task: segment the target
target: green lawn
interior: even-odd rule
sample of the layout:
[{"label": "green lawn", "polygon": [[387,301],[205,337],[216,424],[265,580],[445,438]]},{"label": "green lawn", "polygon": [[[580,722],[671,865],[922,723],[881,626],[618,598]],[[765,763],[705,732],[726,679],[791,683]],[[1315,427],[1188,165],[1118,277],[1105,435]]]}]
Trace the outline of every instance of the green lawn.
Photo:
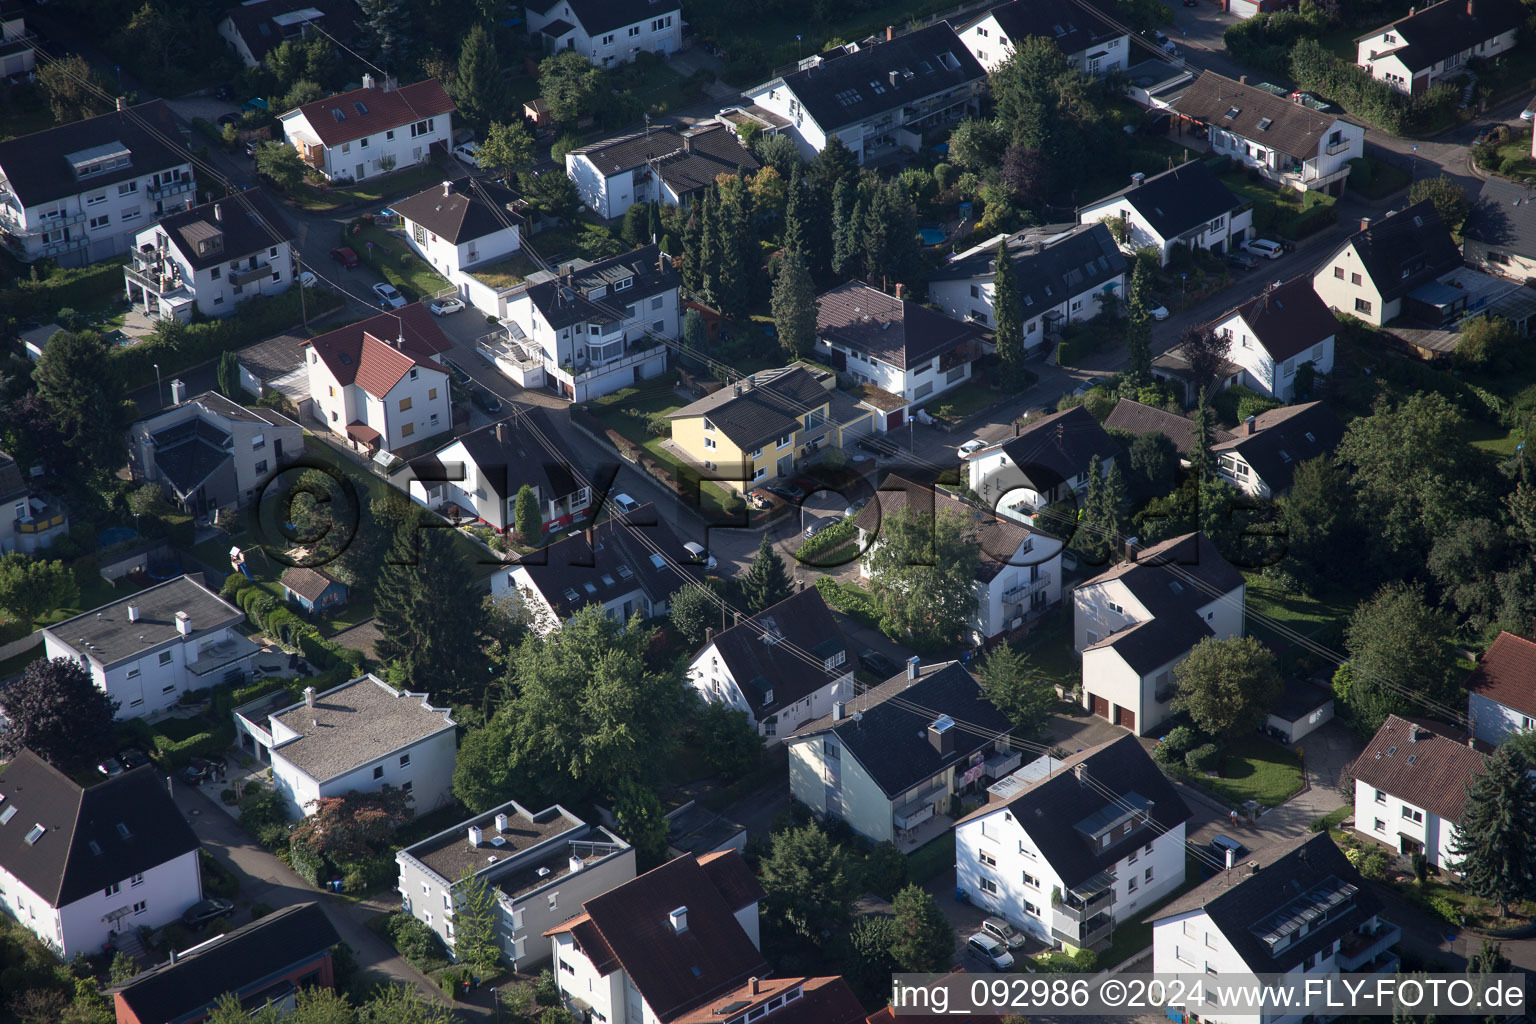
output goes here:
[{"label": "green lawn", "polygon": [[[675,477],[682,479],[683,464],[661,443],[667,439],[651,434],[647,425],[647,417],[652,414],[669,412],[682,407],[682,403],[669,387],[655,392],[641,392],[634,389],[625,389],[595,400],[589,406],[591,413],[605,426],[646,451],[651,457],[668,467]],[[700,486],[699,498],[700,512],[711,518],[735,520],[743,509],[743,499],[735,491],[719,483],[704,480]]]},{"label": "green lawn", "polygon": [[615,89],[633,92],[643,110],[652,114],[666,114],[689,102],[695,96],[687,80],[666,64],[659,62],[645,66],[638,62],[622,65],[613,72],[612,84]]},{"label": "green lawn", "polygon": [[520,284],[530,275],[540,269],[525,255],[518,253],[492,264],[473,269],[468,273],[494,289],[510,288]]},{"label": "green lawn", "polygon": [[303,185],[298,195],[299,204],[307,212],[315,213],[331,211],[345,205],[360,203],[369,205],[414,194],[438,183],[443,179],[443,171],[431,162],[348,185]]},{"label": "green lawn", "polygon": [[0,91],[0,139],[16,138],[53,128],[56,123],[49,105],[40,88],[32,85],[18,85]]},{"label": "green lawn", "polygon": [[938,876],[947,870],[954,870],[956,851],[955,834],[953,830],[949,830],[928,843],[907,855],[908,877],[911,882],[920,885]]},{"label": "green lawn", "polygon": [[1312,212],[1320,207],[1332,207],[1336,200],[1320,191],[1299,192],[1289,188],[1277,188],[1262,180],[1255,181],[1246,170],[1234,170],[1221,177],[1222,182],[1236,195],[1255,204],[1254,221],[1256,232],[1281,235],[1292,240],[1309,232],[1301,230],[1325,214]]},{"label": "green lawn", "polygon": [[1353,168],[1346,184],[1347,189],[1368,199],[1382,199],[1410,185],[1410,173],[1393,164],[1366,156],[1350,162]]},{"label": "green lawn", "polygon": [[1518,427],[1508,429],[1479,420],[1467,420],[1465,430],[1468,437],[1474,447],[1504,459],[1514,456],[1517,445],[1523,440]]},{"label": "green lawn", "polygon": [[44,655],[44,646],[40,636],[37,643],[19,654],[0,662],[0,680],[4,680],[20,673],[34,660]]},{"label": "green lawn", "polygon": [[1223,757],[1223,777],[1188,776],[1232,808],[1241,808],[1248,800],[1256,801],[1261,807],[1274,807],[1288,799],[1302,788],[1304,775],[1300,759],[1294,751],[1256,734],[1233,741]]},{"label": "green lawn", "polygon": [[1341,642],[1343,628],[1354,607],[1354,601],[1345,595],[1327,595],[1315,597],[1288,590],[1258,573],[1247,573],[1246,609],[1248,617],[1248,632],[1267,644],[1271,644],[1281,649],[1279,657],[1281,670],[1294,676],[1325,668],[1318,656],[1307,652],[1279,633],[1275,627],[1255,617],[1262,616],[1325,647],[1336,648]]},{"label": "green lawn", "polygon": [[923,407],[933,417],[954,422],[961,420],[994,404],[1006,397],[1003,392],[995,390],[983,381],[972,379],[944,393]]},{"label": "green lawn", "polygon": [[56,609],[38,618],[34,623],[35,628],[52,625],[136,592],[139,588],[126,578],[120,579],[115,587],[102,578],[98,573],[85,573],[78,564],[75,570],[76,582],[79,588],[79,596],[67,607]]},{"label": "green lawn", "polygon": [[426,298],[451,285],[432,266],[413,252],[403,235],[387,231],[373,224],[344,228],[342,242],[352,248],[362,261],[374,269],[400,290],[408,301]]},{"label": "green lawn", "polygon": [[1069,614],[1058,614],[1019,643],[1014,645],[1016,650],[1027,659],[1030,672],[1053,685],[1059,685],[1068,691],[1081,684],[1082,674],[1081,659],[1073,650],[1071,625],[1073,620]]}]

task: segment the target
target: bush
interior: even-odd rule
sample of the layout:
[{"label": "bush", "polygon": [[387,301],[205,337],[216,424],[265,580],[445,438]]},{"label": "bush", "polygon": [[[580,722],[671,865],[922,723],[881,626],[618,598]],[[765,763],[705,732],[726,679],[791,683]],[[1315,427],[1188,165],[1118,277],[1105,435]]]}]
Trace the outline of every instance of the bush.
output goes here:
[{"label": "bush", "polygon": [[231,788],[226,788],[221,791],[220,797],[223,803],[227,805],[234,805],[239,799],[235,790]]},{"label": "bush", "polygon": [[200,849],[199,854],[204,896],[232,898],[238,895],[240,887],[238,881],[233,874],[215,859],[207,849]]},{"label": "bush", "polygon": [[252,904],[251,911],[251,918],[253,922],[274,912],[274,908],[266,903],[259,902]]},{"label": "bush", "polygon": [[1282,403],[1266,396],[1258,395],[1243,396],[1239,401],[1236,408],[1236,420],[1238,424],[1244,423],[1251,416],[1257,416],[1262,413],[1280,407]]},{"label": "bush", "polygon": [[343,890],[351,894],[366,895],[380,891],[398,880],[398,868],[393,852],[384,852],[373,857],[344,863],[337,866],[342,876]]},{"label": "bush", "polygon": [[39,280],[18,280],[15,285],[0,292],[0,308],[17,319],[37,318],[65,325],[65,309],[98,308],[120,298],[123,290],[123,257],[81,268],[67,269],[38,266]]},{"label": "bush", "polygon": [[425,924],[409,914],[397,911],[388,915],[384,927],[385,935],[398,952],[413,966],[425,973],[430,973],[448,965],[447,953],[436,934]]},{"label": "bush", "polygon": [[271,849],[286,848],[288,844],[289,826],[285,801],[275,791],[267,791],[242,801],[240,823],[262,846]]},{"label": "bush", "polygon": [[1185,763],[1189,770],[1203,774],[1214,772],[1219,764],[1220,756],[1220,750],[1215,743],[1205,743],[1191,750],[1186,754]]},{"label": "bush", "polygon": [[289,865],[312,886],[321,887],[330,875],[330,867],[325,858],[304,843],[296,840],[291,840],[289,846]]},{"label": "bush", "polygon": [[862,889],[886,899],[894,899],[895,895],[907,883],[907,861],[895,845],[889,841],[875,844],[860,866],[859,875]]},{"label": "bush", "polygon": [[1163,764],[1172,766],[1185,763],[1187,754],[1199,744],[1199,736],[1194,729],[1188,726],[1177,726],[1169,732],[1154,749],[1154,759]]}]

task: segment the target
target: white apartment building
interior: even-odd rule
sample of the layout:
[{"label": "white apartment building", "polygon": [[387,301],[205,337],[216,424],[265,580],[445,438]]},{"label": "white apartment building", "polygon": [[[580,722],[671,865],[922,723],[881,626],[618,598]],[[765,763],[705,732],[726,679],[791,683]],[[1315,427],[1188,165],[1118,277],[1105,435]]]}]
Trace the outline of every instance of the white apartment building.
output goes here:
[{"label": "white apartment building", "polygon": [[596,66],[603,67],[633,61],[639,52],[649,52],[665,57],[681,49],[685,21],[679,4],[665,0],[535,0],[525,6],[530,36],[551,52],[569,50],[579,53]]},{"label": "white apartment building", "polygon": [[1043,2],[1011,1],[958,24],[955,29],[962,42],[989,74],[1011,57],[1017,40],[1038,37],[1053,40],[1072,65],[1083,74],[1098,77],[1114,70],[1124,71],[1131,65],[1129,35],[1094,13],[1090,7],[1061,0]]},{"label": "white apartment building", "polygon": [[304,162],[331,181],[357,181],[430,161],[435,154],[445,154],[452,145],[452,115],[457,108],[436,78],[401,87],[390,77],[381,83],[365,73],[362,88],[303,105],[278,117],[286,142],[296,148]]},{"label": "white apartment building", "polygon": [[523,217],[515,209],[517,195],[489,178],[465,179],[457,190],[450,180],[390,206],[402,218],[402,230],[410,246],[458,289],[459,295],[484,312],[496,313],[495,290],[472,277],[472,268],[488,266],[520,250]]},{"label": "white apartment building", "polygon": [[1390,715],[1353,765],[1355,829],[1404,856],[1422,852],[1433,867],[1453,871],[1460,859],[1452,852],[1466,800],[1465,786],[1472,777],[1482,773],[1490,747],[1470,740],[1465,733],[1444,724]]}]

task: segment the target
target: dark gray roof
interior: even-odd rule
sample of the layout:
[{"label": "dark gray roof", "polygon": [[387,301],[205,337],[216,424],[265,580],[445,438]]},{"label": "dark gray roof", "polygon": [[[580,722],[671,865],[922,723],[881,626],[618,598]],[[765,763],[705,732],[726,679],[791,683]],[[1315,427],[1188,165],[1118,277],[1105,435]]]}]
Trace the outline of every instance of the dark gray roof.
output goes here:
[{"label": "dark gray roof", "polygon": [[[957,661],[921,667],[918,680],[908,680],[906,671],[846,703],[844,719],[835,722],[831,715],[803,724],[794,735],[794,742],[827,732],[836,735],[843,750],[855,756],[871,778],[889,798],[895,799],[917,784],[956,764],[968,762],[971,755],[991,745],[999,736],[1013,732],[1014,724],[985,698],[977,680]],[[956,722],[950,729],[954,736],[952,753],[941,755],[929,739],[927,728],[943,715]]]},{"label": "dark gray roof", "polygon": [[443,186],[439,185],[392,204],[391,208],[405,220],[421,226],[451,243],[456,244],[482,238],[521,224],[523,218],[510,207],[519,198],[516,193],[488,178],[472,179],[462,179],[445,197]]},{"label": "dark gray roof", "polygon": [[444,452],[461,445],[465,455],[477,467],[477,473],[503,501],[516,495],[524,483],[537,488],[547,501],[575,493],[580,486],[566,463],[554,461],[537,439],[534,428],[547,437],[559,436],[546,410],[535,407],[518,413],[512,417],[462,435],[433,453],[410,460],[409,467],[417,480],[436,481],[463,479],[462,467],[456,458],[444,459]]},{"label": "dark gray roof", "polygon": [[1138,623],[1118,631],[1084,650],[1113,649],[1132,670],[1143,676],[1173,661],[1189,651],[1202,640],[1216,634],[1204,620],[1194,614],[1177,613]]},{"label": "dark gray roof", "polygon": [[[30,751],[24,750],[0,769],[0,805],[15,812],[0,828],[0,866],[52,907],[61,907],[198,849],[199,843],[156,770],[146,765],[84,789]],[[26,842],[38,824],[46,830],[32,842]],[[125,892],[121,903],[125,909],[132,900]]]},{"label": "dark gray roof", "polygon": [[[1187,457],[1197,445],[1197,437],[1193,421],[1187,417],[1121,397],[1103,425],[1107,428],[1124,431],[1138,435],[1150,432],[1160,433],[1168,437],[1181,456]],[[1218,442],[1233,437],[1227,431],[1216,428],[1212,431],[1214,440]]]},{"label": "dark gray roof", "polygon": [[306,337],[296,334],[280,334],[261,342],[238,351],[240,365],[265,383],[303,368],[303,347],[309,343]]},{"label": "dark gray roof", "polygon": [[1090,212],[1119,199],[1126,199],[1147,223],[1166,241],[1195,230],[1242,205],[1203,161],[1192,159],[1180,165],[1095,201],[1084,208],[1083,217],[1097,220]]},{"label": "dark gray roof", "polygon": [[1311,274],[1303,274],[1289,281],[1267,289],[1213,320],[1213,325],[1235,314],[1241,316],[1274,362],[1281,363],[1336,335],[1339,321],[1315,291]]},{"label": "dark gray roof", "polygon": [[978,343],[982,332],[970,324],[959,322],[911,301],[894,297],[861,282],[850,281],[818,296],[817,337],[856,349],[899,368],[915,367],[936,356],[960,350],[963,357],[970,351],[961,347]]},{"label": "dark gray roof", "polygon": [[[218,418],[249,423],[265,423],[276,426],[290,426],[296,429],[302,429],[299,424],[279,412],[258,406],[246,407],[215,391],[207,391],[189,399],[179,408],[188,410],[192,413],[202,410]],[[165,415],[164,411],[144,419],[158,419]]]},{"label": "dark gray roof", "polygon": [[152,437],[155,453],[155,471],[167,480],[179,497],[189,496],[218,469],[232,459],[230,435],[202,418],[191,418],[156,432]]},{"label": "dark gray roof", "polygon": [[989,509],[977,507],[947,491],[914,482],[889,472],[882,480],[876,494],[876,500],[868,503],[857,515],[855,522],[857,528],[872,537],[878,535],[882,518],[894,515],[909,506],[915,507],[925,518],[940,514],[957,514],[971,523],[982,553],[974,575],[977,582],[988,584],[1011,563],[1010,560],[1033,533],[1048,536],[1044,531],[1030,529],[1015,520],[1002,517]]},{"label": "dark gray roof", "polygon": [[[225,16],[232,24],[258,63],[263,63],[267,53],[285,41],[284,27],[272,21],[275,17],[311,9],[320,13],[320,18],[315,20],[326,33],[346,42],[351,39],[358,14],[356,6],[349,0],[262,0],[255,2],[248,1],[228,9]],[[294,23],[291,30],[296,41],[303,23]],[[319,34],[311,29],[310,36]]]},{"label": "dark gray roof", "polygon": [[1296,677],[1290,677],[1285,680],[1280,698],[1269,708],[1270,713],[1290,722],[1296,722],[1335,698],[1329,687]]},{"label": "dark gray roof", "polygon": [[[1241,958],[1246,969],[1258,973],[1283,973],[1357,928],[1382,908],[1379,899],[1349,862],[1327,832],[1285,842],[1261,852],[1253,865],[1241,865],[1229,872],[1221,872],[1158,909],[1152,919],[1160,921],[1203,909]],[[1306,936],[1273,954],[1262,937],[1282,912],[1287,912],[1310,894],[1339,891],[1344,886],[1351,886],[1344,911],[1309,930]]]},{"label": "dark gray roof", "polygon": [[1011,43],[1033,36],[1053,40],[1062,52],[1069,55],[1081,52],[1127,34],[1093,11],[1088,4],[1078,4],[1068,0],[1013,0],[980,15],[967,18],[956,31],[962,32],[991,15]]},{"label": "dark gray roof", "polygon": [[[574,269],[569,282],[556,278],[528,284],[528,296],[552,328],[558,330],[579,322],[616,322],[627,304],[680,287],[681,279],[668,258],[663,258],[657,245],[650,245]],[[587,299],[587,292],[598,286],[606,287],[606,293],[598,299]],[[632,286],[616,293],[612,286],[627,278],[633,278]]]},{"label": "dark gray roof", "polygon": [[[0,175],[7,179],[14,193],[28,208],[111,185],[189,163],[190,155],[182,141],[182,134],[168,105],[159,99],[136,106],[0,142]],[[105,148],[116,150],[119,144],[129,152],[129,165],[77,179],[67,155]],[[169,139],[169,145],[156,136]]]},{"label": "dark gray roof", "polygon": [[558,39],[575,31],[576,27],[570,22],[563,19],[555,19],[545,24],[539,29],[540,33],[551,39]]},{"label": "dark gray roof", "polygon": [[1380,56],[1393,55],[1411,72],[1425,70],[1447,58],[1523,25],[1528,15],[1524,5],[1514,0],[1478,0],[1474,3],[1457,0],[1443,0],[1356,38],[1357,43],[1393,28],[1405,45],[1379,52]]},{"label": "dark gray roof", "polygon": [[1092,414],[1082,405],[1048,415],[1028,425],[1015,437],[1005,441],[1002,447],[1013,464],[1037,490],[1045,492],[1060,483],[1087,471],[1094,456],[1107,460],[1120,454],[1120,447]]},{"label": "dark gray roof", "polygon": [[[172,243],[194,269],[200,270],[266,251],[291,239],[283,219],[262,189],[250,189],[237,198],[229,197],[196,207],[167,214],[157,223]],[[198,241],[217,237],[221,243],[199,252]]]},{"label": "dark gray roof", "polygon": [[285,907],[199,946],[172,961],[139,974],[113,990],[124,1002],[142,1024],[176,1021],[209,1008],[223,993],[233,992],[238,998],[260,989],[275,976],[320,957],[342,940],[319,904],[310,902]]},{"label": "dark gray roof", "polygon": [[947,23],[942,22],[850,53],[835,49],[836,56],[779,78],[822,129],[831,131],[942,92],[985,79],[986,72]]},{"label": "dark gray roof", "polygon": [[[1190,819],[1191,812],[1168,778],[1157,768],[1135,735],[1125,735],[1056,763],[1053,773],[1033,783],[1006,803],[994,801],[961,819],[961,823],[1004,810],[1011,812],[1067,887],[1075,886],[1112,867],[1133,849]],[[1135,827],[1106,847],[1099,848],[1083,830],[1094,831],[1130,811],[1131,806],[1145,810],[1154,828]],[[1079,771],[1086,773],[1087,780],[1079,779]]]},{"label": "dark gray roof", "polygon": [[[1076,227],[1063,237],[1040,245],[1026,241],[1029,231],[1019,232],[1009,239],[1009,251],[1012,256],[1026,319],[1095,287],[1117,281],[1128,269],[1125,259],[1107,228],[1101,223]],[[965,257],[943,266],[930,276],[930,280],[994,280],[996,272],[997,246],[986,251]]]},{"label": "dark gray roof", "polygon": [[[201,573],[183,575],[45,628],[62,644],[107,666],[153,652],[161,645],[180,640],[175,617],[177,612],[184,611],[189,615],[192,638],[242,622],[245,614],[208,587]],[[130,608],[138,608],[138,621],[130,621]]]},{"label": "dark gray roof", "polygon": [[807,370],[799,366],[793,366],[753,383],[730,385],[667,415],[673,420],[703,415],[742,451],[750,452],[769,441],[794,431],[800,427],[799,417],[829,401],[831,393]]},{"label": "dark gray roof", "polygon": [[662,126],[597,142],[572,151],[573,155],[582,155],[606,176],[641,167],[655,160],[661,177],[680,195],[712,182],[717,175],[743,169],[751,172],[760,164],[729,127],[717,123],[686,130],[671,126]]},{"label": "dark gray roof", "polygon": [[558,6],[570,9],[569,17],[578,20],[588,35],[595,35],[668,14],[680,12],[680,5],[669,0],[575,0],[534,0],[527,8],[542,14],[548,14]]},{"label": "dark gray roof", "polygon": [[1366,228],[1352,235],[1333,250],[1319,266],[1326,269],[1348,247],[1353,246],[1362,264],[1384,301],[1391,301],[1461,265],[1462,258],[1449,231],[1430,200],[1426,199],[1402,211],[1374,221]]},{"label": "dark gray roof", "polygon": [[[854,653],[818,590],[812,587],[793,595],[714,637],[713,644],[750,704],[754,718],[760,720],[807,697],[831,681],[853,671],[856,664]],[[824,662],[841,652],[844,659],[829,671],[809,662]]]},{"label": "dark gray roof", "polygon": [[1256,416],[1253,434],[1246,434],[1246,424],[1239,424],[1234,438],[1212,446],[1215,452],[1233,452],[1240,454],[1272,491],[1280,493],[1290,489],[1297,464],[1332,453],[1343,437],[1344,425],[1328,407],[1319,401],[1269,410]]},{"label": "dark gray roof", "polygon": [[[480,814],[470,817],[401,851],[450,883],[457,881],[466,871],[479,873],[493,863],[486,858],[493,853],[502,862],[558,836],[569,834],[574,840],[588,833],[586,824],[558,804],[532,814],[513,800]],[[481,828],[482,843],[478,847],[470,844],[467,829],[472,826]],[[507,829],[496,829],[496,818],[500,813],[507,816]],[[561,857],[568,855],[563,847]]]},{"label": "dark gray roof", "polygon": [[1323,137],[1341,117],[1338,113],[1322,113],[1300,104],[1207,70],[1179,95],[1172,106],[1178,113],[1213,127],[1262,144],[1287,156],[1304,159],[1315,154]]},{"label": "dark gray roof", "polygon": [[[699,578],[699,571],[669,525],[659,517],[656,508],[648,503],[627,514],[622,521],[611,518],[581,533],[576,533],[518,560],[532,581],[562,620],[588,604],[602,602],[640,589],[653,603],[666,602],[675,591]],[[655,545],[664,554],[656,555],[649,545]]]},{"label": "dark gray roof", "polygon": [[1480,256],[1491,251],[1536,258],[1536,191],[1502,178],[1490,177],[1483,182],[1464,228],[1464,250],[1469,257]]}]

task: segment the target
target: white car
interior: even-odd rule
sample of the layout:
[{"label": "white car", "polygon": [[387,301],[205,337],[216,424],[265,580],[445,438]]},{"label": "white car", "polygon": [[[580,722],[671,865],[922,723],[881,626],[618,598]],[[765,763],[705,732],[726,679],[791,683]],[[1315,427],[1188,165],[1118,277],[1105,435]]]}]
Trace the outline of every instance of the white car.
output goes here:
[{"label": "white car", "polygon": [[381,301],[381,305],[388,309],[398,309],[408,304],[405,299],[392,285],[385,283],[373,284],[372,291]]},{"label": "white car", "polygon": [[315,274],[309,271],[303,271],[300,275],[299,280],[301,287],[308,288],[313,287],[318,283],[318,279]]},{"label": "white car", "polygon": [[429,305],[429,310],[435,315],[440,317],[461,311],[465,308],[465,303],[460,299],[455,297],[433,300]]},{"label": "white car", "polygon": [[455,156],[462,161],[472,166],[477,166],[477,156],[480,146],[477,142],[469,141],[455,147],[453,151]]},{"label": "white car", "polygon": [[1171,314],[1165,305],[1160,304],[1149,308],[1146,311],[1155,321],[1162,321],[1168,319]]},{"label": "white car", "polygon": [[966,953],[996,971],[1008,971],[1012,969],[1015,961],[1006,944],[986,932],[977,932],[969,937],[966,944]]},{"label": "white car", "polygon": [[697,563],[705,565],[707,569],[712,571],[716,569],[718,564],[717,559],[708,553],[700,543],[689,541],[682,546]]},{"label": "white car", "polygon": [[641,507],[640,503],[626,493],[620,493],[613,496],[611,500],[614,505],[622,512],[627,513],[635,511]]},{"label": "white car", "polygon": [[975,438],[957,447],[958,455],[963,458],[968,456],[988,446],[988,442],[980,438]]},{"label": "white car", "polygon": [[1245,249],[1254,255],[1269,259],[1277,259],[1284,254],[1284,248],[1277,242],[1266,239],[1254,239],[1245,243]]}]

